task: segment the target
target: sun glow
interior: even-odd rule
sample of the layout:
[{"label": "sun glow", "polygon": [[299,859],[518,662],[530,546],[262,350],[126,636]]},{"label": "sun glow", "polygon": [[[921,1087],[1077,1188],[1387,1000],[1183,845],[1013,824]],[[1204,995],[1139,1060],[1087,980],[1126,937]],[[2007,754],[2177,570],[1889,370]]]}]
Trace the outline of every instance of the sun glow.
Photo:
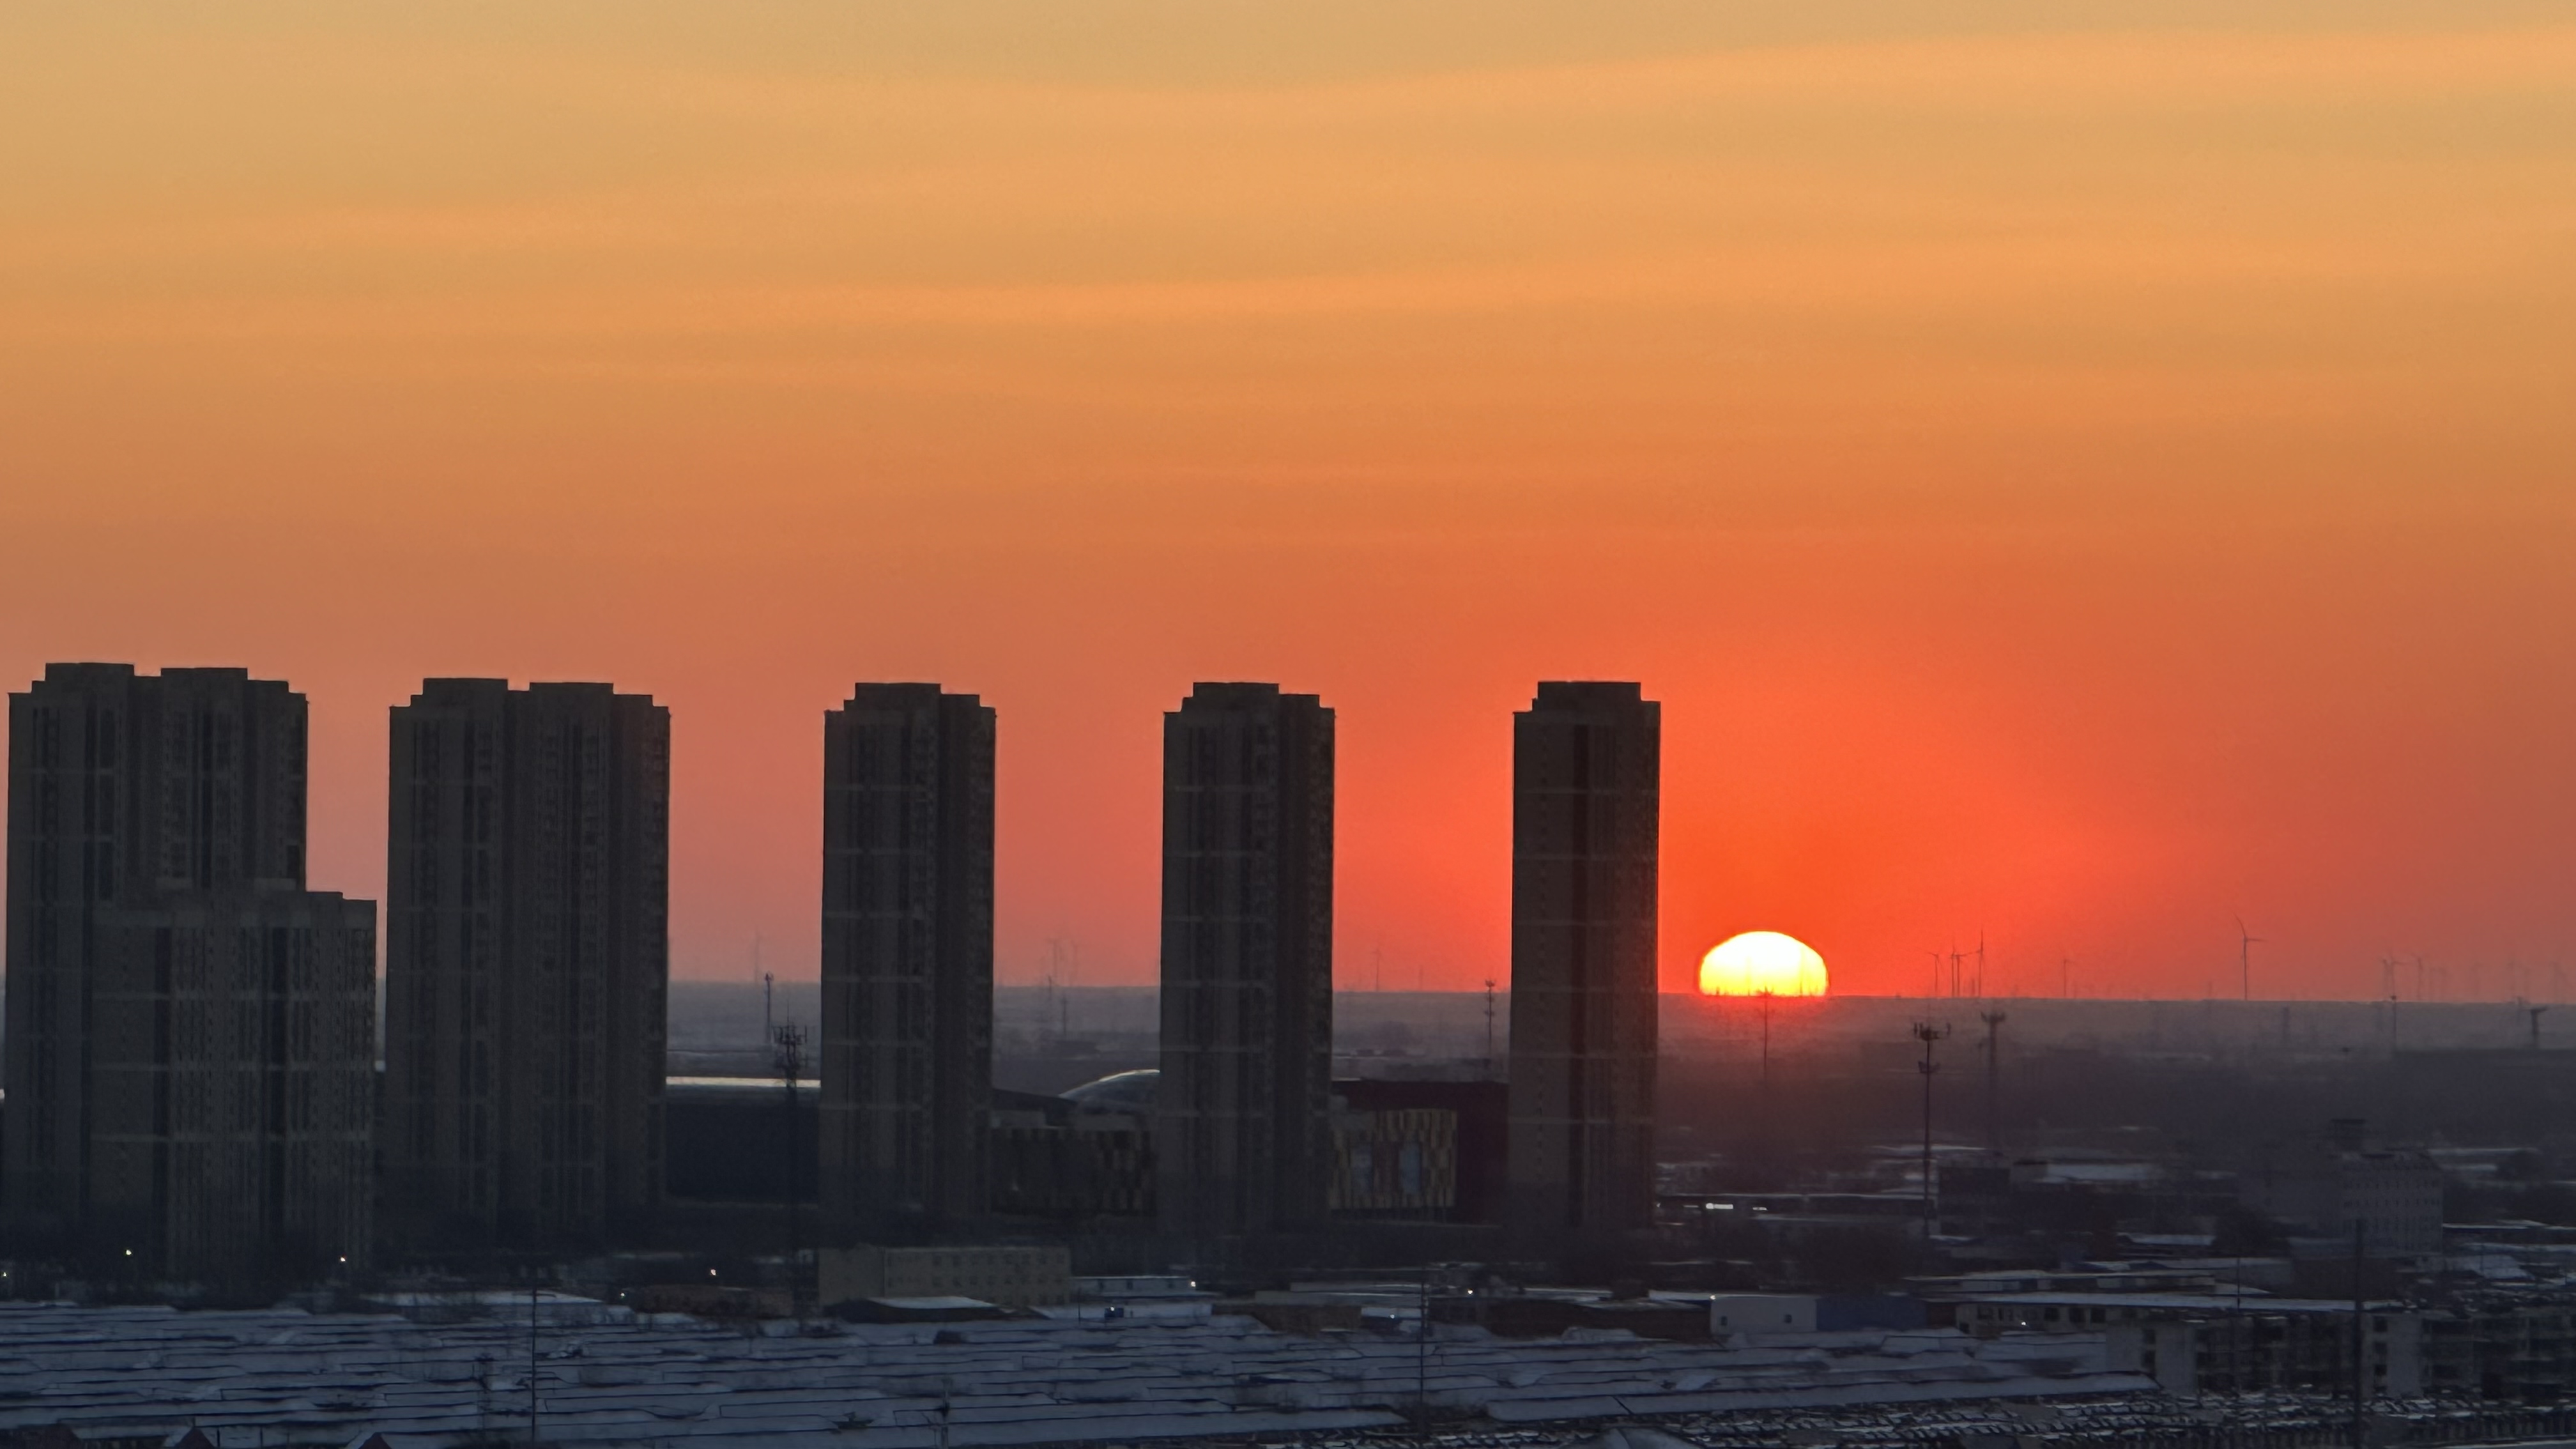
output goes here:
[{"label": "sun glow", "polygon": [[1703,994],[1730,996],[1821,996],[1827,993],[1827,970],[1819,953],[1789,935],[1766,930],[1738,934],[1706,952],[1699,970],[1699,989]]}]

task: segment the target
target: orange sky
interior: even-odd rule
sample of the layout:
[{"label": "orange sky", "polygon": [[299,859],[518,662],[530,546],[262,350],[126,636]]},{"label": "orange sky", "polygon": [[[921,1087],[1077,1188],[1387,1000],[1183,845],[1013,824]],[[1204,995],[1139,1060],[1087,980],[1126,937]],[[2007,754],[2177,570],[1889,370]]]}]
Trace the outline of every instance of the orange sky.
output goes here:
[{"label": "orange sky", "polygon": [[1924,3],[672,5],[527,6],[9,6],[0,33],[0,678],[26,680],[54,657],[245,665],[307,691],[315,717],[315,884],[381,891],[385,709],[432,672],[616,679],[675,711],[675,969],[739,976],[756,930],[782,974],[814,970],[820,714],[857,678],[938,678],[1001,711],[1000,970],[1025,981],[1065,936],[1092,983],[1152,977],[1158,716],[1197,678],[1275,678],[1340,710],[1342,982],[1468,986],[1502,972],[1510,715],[1541,677],[1639,677],[1666,706],[1666,980],[1724,934],[1767,926],[1813,942],[1845,990],[1921,990],[1928,949],[1988,937],[1993,985],[2155,994],[2232,990],[2237,914],[2256,929],[2257,994],[2364,995],[2395,950],[2500,998],[2576,944],[2576,24],[2561,4],[2099,5]]}]

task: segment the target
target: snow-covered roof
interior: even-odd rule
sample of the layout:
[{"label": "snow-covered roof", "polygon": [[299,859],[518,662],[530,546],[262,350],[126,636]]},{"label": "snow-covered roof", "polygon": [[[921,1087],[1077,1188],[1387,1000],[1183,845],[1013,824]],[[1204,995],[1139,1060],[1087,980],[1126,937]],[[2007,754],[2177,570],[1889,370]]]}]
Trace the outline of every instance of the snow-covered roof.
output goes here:
[{"label": "snow-covered roof", "polygon": [[[938,1324],[724,1324],[603,1307],[599,1323],[541,1322],[533,1343],[540,1436],[554,1442],[681,1449],[863,1449],[999,1446],[1332,1432],[1392,1425],[1419,1400],[1512,1423],[1806,1405],[1895,1404],[2148,1390],[2147,1380],[2107,1372],[2098,1336],[2020,1335],[1983,1341],[1945,1330],[1774,1337],[1741,1346],[1618,1338],[1503,1340],[1474,1329],[1446,1328],[1429,1344],[1371,1333],[1280,1334],[1233,1315],[1195,1321],[1015,1319]],[[391,1316],[0,1303],[0,1430],[62,1422],[90,1435],[200,1426],[218,1446],[353,1440],[374,1432],[407,1449],[527,1432],[532,1336],[522,1297],[518,1314],[433,1324]]]}]

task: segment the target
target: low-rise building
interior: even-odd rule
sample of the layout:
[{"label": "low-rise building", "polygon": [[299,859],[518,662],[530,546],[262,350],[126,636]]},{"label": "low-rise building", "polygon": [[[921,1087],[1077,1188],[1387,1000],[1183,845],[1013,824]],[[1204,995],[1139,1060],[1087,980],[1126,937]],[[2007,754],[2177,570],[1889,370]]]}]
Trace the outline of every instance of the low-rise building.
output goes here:
[{"label": "low-rise building", "polygon": [[1819,1296],[1811,1294],[1716,1294],[1709,1301],[1711,1333],[1720,1337],[1743,1332],[1800,1333],[1817,1332]]},{"label": "low-rise building", "polygon": [[2427,1312],[2423,1329],[2423,1387],[2432,1393],[2540,1403],[2558,1401],[2576,1392],[2576,1307],[2562,1295],[2530,1294],[2483,1294]]},{"label": "low-rise building", "polygon": [[2243,1177],[2240,1192],[2248,1205],[2322,1242],[2327,1251],[2348,1252],[2358,1236],[2359,1252],[2376,1259],[2412,1259],[2441,1252],[2444,1176],[2440,1164],[2422,1149],[2370,1144],[2359,1119],[2338,1119],[2321,1138],[2268,1159]]},{"label": "low-rise building", "polygon": [[1899,1294],[1846,1293],[1808,1294],[1717,1293],[1691,1296],[1706,1298],[1711,1335],[1723,1339],[1736,1334],[1837,1333],[1871,1330],[1904,1331],[1923,1328],[1927,1322],[1926,1304],[1917,1297]]},{"label": "low-rise building", "polygon": [[1011,1309],[1061,1305],[1072,1298],[1069,1251],[1063,1245],[958,1245],[902,1246],[861,1245],[851,1248],[822,1250],[817,1265],[821,1303],[830,1306],[861,1299],[968,1298]]},{"label": "low-rise building", "polygon": [[1160,1073],[1145,1069],[1115,1073],[1053,1097],[994,1089],[988,1178],[991,1209],[1000,1214],[1065,1221],[1152,1216],[1154,1181],[1150,1123]]},{"label": "low-rise building", "polygon": [[1326,1197],[1328,1209],[1336,1215],[1441,1220],[1451,1216],[1456,1204],[1458,1114],[1439,1107],[1336,1111],[1332,1123],[1333,1159]]},{"label": "low-rise building", "polygon": [[[2106,1334],[2111,1371],[2143,1373],[2174,1393],[2285,1391],[2349,1393],[2352,1385],[2354,1304],[2347,1301],[2274,1297],[2257,1293],[2160,1293],[2034,1292],[1972,1296],[1941,1305],[1955,1326],[1977,1337],[2033,1332]],[[2370,1398],[2411,1397],[2423,1391],[2422,1314],[2391,1304],[2367,1304],[2363,1311],[2363,1354]]]}]

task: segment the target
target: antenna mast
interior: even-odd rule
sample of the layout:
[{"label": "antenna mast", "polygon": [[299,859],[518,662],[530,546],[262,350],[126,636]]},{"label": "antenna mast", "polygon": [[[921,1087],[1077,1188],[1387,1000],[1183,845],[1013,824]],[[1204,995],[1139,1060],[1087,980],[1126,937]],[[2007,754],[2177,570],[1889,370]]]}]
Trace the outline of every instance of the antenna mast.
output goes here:
[{"label": "antenna mast", "polygon": [[1985,1025],[1987,1147],[1990,1154],[2000,1157],[1999,1030],[2008,1018],[2004,1012],[1989,1010],[1980,1013],[1980,1019]]},{"label": "antenna mast", "polygon": [[1933,1081],[1939,1068],[1935,1060],[1935,1043],[1951,1034],[1949,1025],[1917,1020],[1910,1032],[1921,1044],[1923,1055],[1918,1067],[1922,1083],[1922,1125],[1921,1156],[1923,1215],[1927,1242],[1937,1225],[1932,1133]]},{"label": "antenna mast", "polygon": [[1771,1024],[1776,1001],[1776,993],[1768,988],[1757,993],[1761,1038],[1760,1073],[1761,1104],[1766,1123],[1771,1120]]},{"label": "antenna mast", "polygon": [[774,1047],[773,1063],[782,1083],[787,1129],[785,1136],[785,1175],[791,1301],[795,1314],[801,1318],[809,1308],[808,1282],[802,1265],[801,1200],[798,1178],[797,1090],[803,1067],[807,1033],[803,1026],[792,1023],[774,1028],[772,1036]]},{"label": "antenna mast", "polygon": [[1495,1060],[1495,1042],[1496,980],[1487,977],[1484,981],[1484,1000],[1483,1004],[1485,1035],[1484,1070],[1486,1078],[1491,1079]]}]

